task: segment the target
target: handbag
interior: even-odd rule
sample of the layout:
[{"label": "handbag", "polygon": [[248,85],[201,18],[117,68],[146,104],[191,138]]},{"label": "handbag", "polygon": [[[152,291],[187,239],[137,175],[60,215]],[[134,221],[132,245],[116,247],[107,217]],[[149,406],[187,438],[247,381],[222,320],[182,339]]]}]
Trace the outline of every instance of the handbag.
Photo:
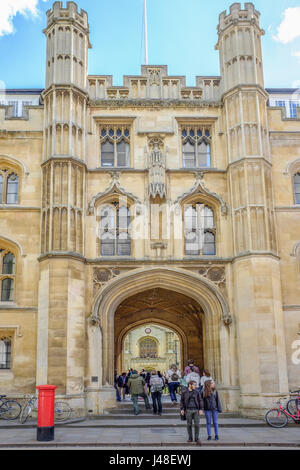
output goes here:
[{"label": "handbag", "polygon": [[187,420],[186,415],[186,414],[183,415],[181,414],[180,413],[181,421],[186,421]]}]

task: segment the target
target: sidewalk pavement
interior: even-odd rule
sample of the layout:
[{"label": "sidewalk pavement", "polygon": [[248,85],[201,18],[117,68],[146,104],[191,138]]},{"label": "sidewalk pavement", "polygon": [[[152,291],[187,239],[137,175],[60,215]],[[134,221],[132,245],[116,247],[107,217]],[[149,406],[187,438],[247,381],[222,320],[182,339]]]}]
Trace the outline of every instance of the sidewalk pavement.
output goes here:
[{"label": "sidewalk pavement", "polygon": [[[122,448],[149,447],[154,449],[158,447],[195,448],[196,444],[187,444],[187,433],[185,428],[171,426],[164,428],[147,423],[147,428],[112,428],[109,424],[104,427],[91,427],[92,420],[85,423],[85,427],[73,424],[55,428],[55,440],[49,443],[37,443],[36,438],[36,429],[22,426],[15,428],[7,427],[0,429],[0,449],[7,448],[40,448],[63,447],[82,448],[87,447],[92,448],[103,447]],[[200,435],[202,447],[246,447],[279,447],[300,448],[300,427],[288,427],[281,429],[275,429],[265,426],[253,428],[245,427],[233,427],[220,429],[220,441],[207,441],[206,429],[202,420]]]}]

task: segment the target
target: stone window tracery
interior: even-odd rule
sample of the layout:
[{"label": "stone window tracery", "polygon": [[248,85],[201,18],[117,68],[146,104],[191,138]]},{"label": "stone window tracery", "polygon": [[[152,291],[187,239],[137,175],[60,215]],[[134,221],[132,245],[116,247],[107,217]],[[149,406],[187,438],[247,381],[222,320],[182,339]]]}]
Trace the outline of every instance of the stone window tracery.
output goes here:
[{"label": "stone window tracery", "polygon": [[123,205],[118,202],[113,202],[113,203],[102,206],[99,213],[100,215],[98,219],[99,225],[100,253],[101,256],[131,256],[131,239],[129,231],[130,223],[130,209],[126,206]]},{"label": "stone window tracery", "polygon": [[18,204],[19,181],[19,177],[15,172],[10,170],[6,168],[0,168],[0,204]]},{"label": "stone window tracery", "polygon": [[105,126],[102,126],[100,131],[101,153],[101,166],[106,167],[126,167],[130,166],[130,129],[126,126],[109,125]]},{"label": "stone window tracery", "polygon": [[1,338],[0,336],[0,369],[10,369],[11,367],[11,339],[5,337]]},{"label": "stone window tracery", "polygon": [[213,210],[208,206],[201,203],[193,203],[195,204],[186,205],[184,212],[184,225],[185,247],[185,254],[189,256],[196,255],[196,256],[203,255],[216,255],[216,233],[214,215]]},{"label": "stone window tracery", "polygon": [[211,131],[208,127],[192,126],[183,126],[181,132],[182,144],[183,166],[185,168],[194,168],[211,167]]},{"label": "stone window tracery", "polygon": [[15,257],[10,251],[0,248],[0,300],[4,302],[13,301],[14,294],[15,272]]},{"label": "stone window tracery", "polygon": [[157,358],[157,342],[153,339],[148,337],[141,340],[139,344],[140,352],[139,358]]}]

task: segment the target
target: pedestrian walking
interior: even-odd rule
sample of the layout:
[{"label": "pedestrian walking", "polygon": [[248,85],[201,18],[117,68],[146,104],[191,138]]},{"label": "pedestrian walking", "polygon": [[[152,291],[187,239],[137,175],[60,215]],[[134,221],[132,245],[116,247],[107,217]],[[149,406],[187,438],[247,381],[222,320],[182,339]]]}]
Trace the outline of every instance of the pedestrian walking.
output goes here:
[{"label": "pedestrian walking", "polygon": [[213,420],[214,429],[215,433],[215,440],[219,440],[218,419],[218,414],[222,413],[222,409],[220,401],[217,390],[216,390],[214,381],[210,380],[205,381],[203,393],[202,398],[203,396],[204,411],[206,419],[206,424],[208,437],[207,441],[212,439],[211,432],[211,421]]},{"label": "pedestrian walking", "polygon": [[180,405],[181,411],[181,415],[186,417],[187,422],[188,442],[193,442],[193,421],[194,423],[194,428],[195,442],[199,443],[200,429],[200,415],[203,415],[203,400],[200,393],[197,389],[197,383],[191,380],[188,384],[188,388],[181,395],[181,400]]},{"label": "pedestrian walking", "polygon": [[194,366],[194,361],[193,359],[189,359],[187,363],[187,365],[184,370],[184,375],[187,375],[192,372],[195,372],[200,375],[200,373],[199,369],[195,364]]},{"label": "pedestrian walking", "polygon": [[127,375],[126,372],[123,372],[118,378],[117,385],[120,397],[121,398],[122,396],[124,401],[126,398],[126,379]]},{"label": "pedestrian walking", "polygon": [[128,380],[128,385],[133,403],[133,406],[135,415],[138,415],[139,413],[138,398],[139,396],[143,398],[145,403],[146,409],[150,410],[151,408],[150,404],[149,403],[148,397],[144,390],[145,383],[145,379],[140,375],[138,373],[136,370],[133,370],[131,377]]},{"label": "pedestrian walking", "polygon": [[188,386],[187,387],[187,382],[186,377],[188,376],[183,376],[180,381],[180,391],[181,393],[186,390],[187,390]]},{"label": "pedestrian walking", "polygon": [[121,402],[121,398],[118,387],[117,383],[118,381],[119,376],[118,375],[117,371],[115,371],[114,376],[114,387],[116,391],[116,400],[119,402]]},{"label": "pedestrian walking", "polygon": [[166,373],[166,377],[168,381],[168,384],[170,396],[173,406],[175,406],[177,402],[177,395],[176,397],[177,390],[180,384],[181,374],[180,370],[179,370],[175,364],[172,364],[170,368]]},{"label": "pedestrian walking", "polygon": [[150,384],[151,374],[153,373],[147,372],[145,380],[146,384],[146,390],[145,390],[148,395],[150,395],[150,391],[151,387]]},{"label": "pedestrian walking", "polygon": [[213,380],[213,378],[210,373],[207,369],[204,369],[203,371],[203,375],[201,376],[200,383],[200,393],[204,392],[203,391],[204,385],[207,380]]},{"label": "pedestrian walking", "polygon": [[164,386],[164,380],[160,377],[156,371],[152,371],[151,373],[150,382],[150,387],[152,399],[153,409],[153,414],[156,414],[161,415],[162,413],[162,400],[161,402],[162,393]]},{"label": "pedestrian walking", "polygon": [[200,390],[200,380],[201,380],[200,376],[201,375],[196,372],[191,372],[185,376],[185,379],[187,384],[191,381],[197,382],[195,383],[197,384],[196,386],[197,390],[201,391]]}]

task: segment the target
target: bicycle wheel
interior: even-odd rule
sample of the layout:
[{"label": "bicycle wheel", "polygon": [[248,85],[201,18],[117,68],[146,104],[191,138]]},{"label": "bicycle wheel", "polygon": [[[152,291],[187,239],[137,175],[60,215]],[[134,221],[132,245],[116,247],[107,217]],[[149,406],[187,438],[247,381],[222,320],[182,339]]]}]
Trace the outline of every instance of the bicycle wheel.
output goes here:
[{"label": "bicycle wheel", "polygon": [[282,410],[276,409],[270,409],[266,414],[265,418],[267,423],[272,427],[276,428],[280,428],[285,427],[288,423],[288,419],[284,412]]},{"label": "bicycle wheel", "polygon": [[287,404],[287,408],[288,412],[292,415],[297,415],[300,410],[300,403],[299,399],[290,399]]},{"label": "bicycle wheel", "polygon": [[54,417],[55,421],[63,421],[69,419],[70,416],[72,411],[71,407],[66,403],[64,402],[55,402],[55,415]]},{"label": "bicycle wheel", "polygon": [[28,403],[27,406],[26,404],[22,410],[20,417],[20,423],[23,424],[26,422],[31,413],[32,408],[31,407]]},{"label": "bicycle wheel", "polygon": [[7,401],[3,403],[1,407],[0,412],[1,417],[5,420],[13,420],[18,418],[21,412],[21,406],[17,401],[13,400],[7,400]]}]

